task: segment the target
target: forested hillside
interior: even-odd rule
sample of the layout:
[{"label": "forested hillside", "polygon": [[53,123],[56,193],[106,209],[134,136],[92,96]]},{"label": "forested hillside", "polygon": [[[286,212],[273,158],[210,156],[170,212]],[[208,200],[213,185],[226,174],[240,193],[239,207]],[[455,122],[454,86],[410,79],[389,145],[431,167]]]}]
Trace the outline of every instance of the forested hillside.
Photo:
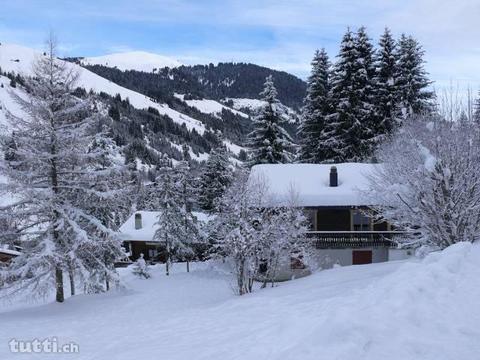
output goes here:
[{"label": "forested hillside", "polygon": [[[285,72],[278,71],[252,64],[240,63],[220,63],[216,65],[206,65],[184,66],[174,68],[152,69],[152,72],[144,72],[132,70],[122,71],[118,69],[100,65],[83,65],[89,70],[120,85],[145,94],[160,101],[165,101],[175,93],[186,94],[191,98],[203,98],[219,100],[227,98],[243,98],[258,99],[266,77],[270,75],[274,77],[279,99],[283,104],[296,110],[300,109],[306,90],[306,83],[302,80]],[[69,60],[81,63],[79,58]]]}]

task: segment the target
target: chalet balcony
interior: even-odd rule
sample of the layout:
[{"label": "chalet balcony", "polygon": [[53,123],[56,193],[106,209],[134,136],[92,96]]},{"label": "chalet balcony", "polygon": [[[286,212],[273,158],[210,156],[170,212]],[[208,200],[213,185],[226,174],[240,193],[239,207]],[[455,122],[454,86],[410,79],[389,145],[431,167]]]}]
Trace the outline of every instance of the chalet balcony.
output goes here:
[{"label": "chalet balcony", "polygon": [[309,231],[306,236],[314,242],[317,249],[347,248],[354,247],[396,247],[396,244],[400,241],[407,238],[408,234],[404,232],[396,231]]}]

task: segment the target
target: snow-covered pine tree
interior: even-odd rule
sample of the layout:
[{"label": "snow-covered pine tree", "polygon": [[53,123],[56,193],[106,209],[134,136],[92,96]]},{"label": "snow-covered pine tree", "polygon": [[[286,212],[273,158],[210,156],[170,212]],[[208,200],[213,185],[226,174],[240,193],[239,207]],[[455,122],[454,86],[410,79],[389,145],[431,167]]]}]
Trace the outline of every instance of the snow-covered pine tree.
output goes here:
[{"label": "snow-covered pine tree", "polygon": [[475,98],[475,100],[473,106],[473,113],[472,117],[475,122],[479,125],[480,125],[480,91],[476,100]]},{"label": "snow-covered pine tree", "polygon": [[370,156],[377,145],[383,137],[378,132],[378,118],[375,107],[376,101],[376,72],[374,59],[375,55],[375,51],[370,39],[366,32],[366,28],[362,26],[358,29],[355,40],[355,48],[357,53],[356,66],[357,70],[354,75],[355,92],[358,103],[358,112],[359,116],[358,120],[361,124],[362,128],[362,138],[356,153],[353,157],[359,160],[364,160]]},{"label": "snow-covered pine tree", "polygon": [[363,26],[358,32],[356,36],[348,29],[342,40],[339,53],[332,76],[331,87],[331,96],[335,110],[327,117],[328,139],[323,143],[330,156],[326,162],[361,161],[368,157],[372,149],[372,144],[375,134],[373,130],[375,118],[374,113],[374,91],[373,80],[374,76],[373,55],[373,48]]},{"label": "snow-covered pine tree", "polygon": [[273,77],[271,75],[266,78],[264,85],[264,89],[260,94],[265,103],[261,108],[253,121],[253,130],[248,136],[248,145],[250,154],[249,159],[250,165],[270,163],[286,163],[291,162],[293,157],[291,153],[292,141],[291,137],[281,125],[284,121],[279,111],[279,101],[277,98],[277,91],[274,85]]},{"label": "snow-covered pine tree", "polygon": [[414,114],[418,114],[428,112],[432,109],[431,101],[434,95],[434,93],[426,89],[431,83],[428,78],[424,66],[425,61],[423,60],[424,51],[419,43],[413,37],[402,34],[398,43],[396,55],[397,59],[397,70],[396,85],[398,88],[400,99],[399,97],[400,116],[405,119]]},{"label": "snow-covered pine tree", "polygon": [[156,224],[158,227],[153,238],[165,245],[166,263],[166,275],[169,275],[172,259],[175,254],[186,252],[190,244],[186,230],[185,225],[186,216],[184,207],[182,206],[181,191],[177,175],[172,167],[167,166],[160,169],[160,174],[157,181],[159,185],[157,190],[159,202],[158,213],[158,220]]},{"label": "snow-covered pine tree", "polygon": [[212,150],[206,163],[204,170],[201,175],[199,180],[198,203],[202,209],[211,212],[215,210],[216,202],[223,194],[232,181],[232,170],[230,166],[227,150],[221,141],[220,141],[218,146]]},{"label": "snow-covered pine tree", "polygon": [[[94,194],[86,197],[83,193],[78,201],[88,214],[92,215],[109,229],[117,231],[130,214],[132,203],[134,184],[131,179],[127,167],[118,161],[116,155],[118,151],[113,140],[106,136],[107,128],[99,132],[95,131],[93,140],[87,151],[91,154],[97,154],[88,174],[92,185],[92,191],[109,194],[109,196],[100,198]],[[118,281],[114,267],[114,262],[122,255],[118,253],[118,239],[91,227],[91,233],[95,240],[96,249],[83,248],[79,253],[86,258],[86,262],[92,266],[79,273],[87,289],[96,289],[102,291],[109,290],[112,281]],[[103,260],[104,265],[98,266],[97,262],[92,262],[88,259],[94,252],[98,261]],[[101,281],[105,283],[105,288],[100,286]],[[104,272],[104,267],[110,268],[108,272]],[[85,274],[90,275],[86,279]]]},{"label": "snow-covered pine tree", "polygon": [[[20,118],[8,113],[9,127],[15,134],[15,155],[12,161],[1,162],[0,169],[7,181],[2,190],[14,195],[14,201],[0,209],[0,217],[15,217],[20,222],[16,235],[22,242],[23,248],[22,255],[15,258],[8,270],[7,278],[16,280],[5,290],[10,295],[25,289],[31,295],[45,295],[55,288],[57,302],[64,302],[64,273],[69,269],[74,269],[84,274],[93,267],[112,277],[115,270],[105,265],[104,258],[97,258],[97,254],[103,254],[103,243],[99,241],[101,233],[107,238],[115,238],[116,234],[89,211],[116,193],[103,189],[95,189],[95,178],[91,175],[92,167],[101,155],[101,149],[90,153],[86,151],[93,140],[92,129],[97,118],[97,109],[90,98],[82,99],[72,95],[78,75],[64,62],[58,61],[55,55],[55,41],[51,37],[47,54],[38,58],[33,65],[34,77],[26,79],[28,90],[25,97],[10,93],[27,116]],[[122,251],[119,242],[109,242],[109,253],[121,255]],[[85,208],[86,198],[90,206]]]},{"label": "snow-covered pine tree", "polygon": [[200,239],[200,234],[196,217],[192,213],[195,191],[193,183],[194,180],[191,174],[191,169],[188,161],[189,157],[188,149],[183,148],[183,160],[176,165],[175,170],[179,188],[179,204],[182,209],[184,232],[185,239],[184,240],[185,246],[178,250],[177,256],[186,261],[187,271],[188,273],[190,269],[189,263],[195,256],[194,246]]},{"label": "snow-covered pine tree", "polygon": [[385,27],[385,30],[379,41],[379,48],[376,54],[375,63],[376,61],[376,87],[375,100],[378,119],[377,127],[376,131],[378,135],[389,135],[397,125],[397,105],[399,96],[398,92],[398,88],[396,84],[397,70],[396,55],[396,44],[389,29]]},{"label": "snow-covered pine tree", "polygon": [[300,145],[298,159],[303,162],[319,163],[324,161],[329,156],[323,152],[324,136],[329,133],[326,130],[325,118],[328,114],[330,110],[329,91],[329,79],[330,63],[325,48],[320,51],[317,50],[312,61],[312,71],[308,81],[307,92],[302,110],[301,122],[299,127],[298,134]]}]

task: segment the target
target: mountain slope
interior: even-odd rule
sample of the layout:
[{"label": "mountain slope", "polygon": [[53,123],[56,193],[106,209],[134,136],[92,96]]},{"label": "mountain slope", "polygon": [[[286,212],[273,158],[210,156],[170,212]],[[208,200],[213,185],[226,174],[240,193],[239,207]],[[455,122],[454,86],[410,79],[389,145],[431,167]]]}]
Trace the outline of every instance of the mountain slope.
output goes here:
[{"label": "mountain slope", "polygon": [[[113,133],[118,145],[137,149],[134,153],[143,162],[154,165],[163,153],[176,160],[181,158],[181,144],[189,145],[192,158],[200,161],[206,159],[208,153],[213,145],[211,131],[225,127],[224,121],[212,114],[205,114],[179,99],[170,99],[170,104],[160,102],[137,92],[123,87],[69,61],[66,65],[79,73],[78,86],[88,91],[92,91],[100,95],[101,99],[115,116],[117,121],[111,124]],[[32,63],[35,59],[44,55],[37,51],[18,45],[2,44],[0,48],[0,68],[3,74],[15,78],[15,73],[25,77],[33,75]],[[9,91],[21,91],[20,84],[15,88],[11,88],[9,79],[2,77],[3,87],[0,92],[0,123],[6,123],[5,114],[7,110],[17,115],[21,115],[18,108],[9,95]],[[246,118],[246,115],[218,103],[209,104],[228,112],[236,118]],[[233,154],[238,154],[240,147],[235,144],[236,140],[226,137],[225,143]]]},{"label": "mountain slope", "polygon": [[[163,104],[156,103],[144,95],[138,93],[118,85],[90,71],[72,63],[67,63],[67,65],[80,73],[78,84],[79,87],[83,87],[87,92],[91,90],[98,93],[103,92],[113,96],[119,94],[123,99],[128,98],[131,104],[138,109],[144,109],[152,107],[158,110],[160,114],[169,116],[176,122],[186,125],[188,129],[194,129],[200,133],[205,132],[205,126],[199,121],[176,111]],[[32,63],[38,56],[43,56],[42,53],[29,48],[17,45],[3,44],[0,47],[0,68],[6,72],[13,72],[18,73],[24,76],[30,76],[33,74]]]},{"label": "mountain slope", "polygon": [[183,65],[177,60],[167,56],[141,51],[134,51],[130,52],[117,53],[94,57],[87,57],[80,60],[81,64],[86,65],[101,65],[116,68],[123,71],[126,70],[132,70],[148,72],[152,72],[165,67],[173,68]]},{"label": "mountain slope", "polygon": [[192,99],[210,99],[220,101],[226,98],[238,98],[259,99],[266,77],[272,74],[277,91],[279,100],[285,105],[297,111],[301,108],[306,91],[306,83],[293,75],[252,64],[238,63],[220,63],[216,65],[181,66],[173,69],[164,68],[154,73],[148,73],[136,71],[125,71],[101,65],[84,65],[87,69],[103,77],[130,89],[146,94],[153,98],[164,100],[175,93],[188,95]]},{"label": "mountain slope", "polygon": [[[149,61],[163,60],[156,56],[144,59],[138,59],[139,53],[109,55],[100,59],[90,59],[83,63],[78,59],[69,59],[65,65],[80,73],[78,86],[99,95],[117,121],[112,124],[112,136],[120,147],[129,151],[129,158],[134,155],[143,163],[153,165],[164,155],[178,161],[181,157],[181,144],[189,145],[192,158],[198,161],[205,160],[215,141],[214,132],[219,131],[223,134],[225,144],[232,153],[231,157],[238,157],[244,148],[247,135],[251,130],[251,118],[261,103],[258,99],[264,80],[264,75],[274,73],[278,80],[279,92],[285,95],[289,88],[298,89],[283,99],[297,107],[304,91],[304,83],[291,75],[250,64],[224,64],[205,66],[166,68],[158,69],[156,73],[107,67],[102,65],[85,65],[89,62],[115,61],[118,66],[126,68],[134,67],[141,69],[149,66]],[[13,79],[17,73],[27,77],[33,75],[32,62],[44,54],[19,45],[3,44],[0,47],[0,67],[4,75],[8,74]],[[283,106],[285,118],[290,122],[286,129],[294,136],[296,129],[296,120],[298,116],[294,109]],[[241,99],[236,102],[236,96],[254,95],[257,99]],[[4,108],[0,113],[0,121],[4,121]],[[10,100],[3,108],[14,106]],[[257,105],[241,107],[241,104],[253,104]],[[247,78],[250,84],[244,82],[243,77]]]}]

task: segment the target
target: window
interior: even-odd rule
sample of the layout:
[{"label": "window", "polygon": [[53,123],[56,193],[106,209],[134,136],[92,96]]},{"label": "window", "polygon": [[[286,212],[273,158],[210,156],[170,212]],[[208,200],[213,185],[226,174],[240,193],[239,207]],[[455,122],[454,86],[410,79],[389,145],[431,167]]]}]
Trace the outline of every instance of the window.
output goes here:
[{"label": "window", "polygon": [[363,212],[359,210],[354,210],[352,214],[352,218],[353,228],[354,231],[370,231],[371,229],[371,219]]},{"label": "window", "polygon": [[156,257],[158,254],[158,250],[156,249],[149,249],[148,252],[149,258],[151,258],[151,259]]}]

